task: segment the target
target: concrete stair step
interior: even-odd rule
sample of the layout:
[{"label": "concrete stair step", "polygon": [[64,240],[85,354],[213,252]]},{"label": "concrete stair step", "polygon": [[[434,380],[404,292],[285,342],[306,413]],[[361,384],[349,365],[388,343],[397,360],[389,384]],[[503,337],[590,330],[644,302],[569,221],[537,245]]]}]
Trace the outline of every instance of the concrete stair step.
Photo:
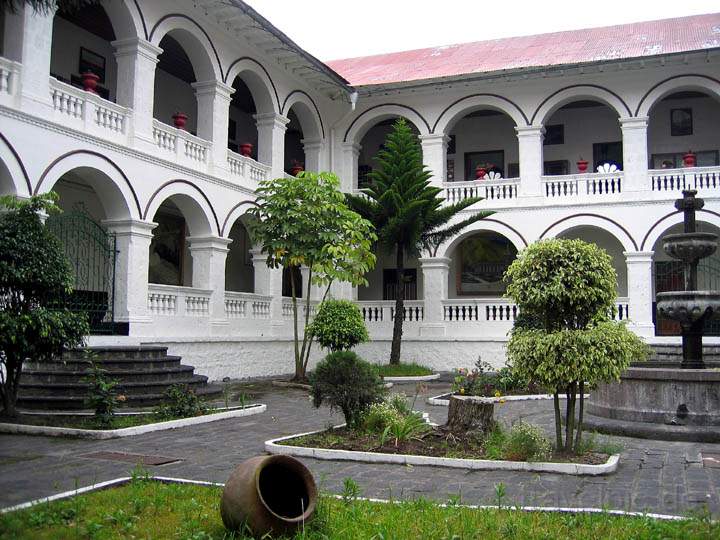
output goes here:
[{"label": "concrete stair step", "polygon": [[[147,370],[178,367],[181,361],[181,356],[171,356],[167,355],[163,357],[153,357],[145,359],[133,357],[120,357],[109,360],[103,360],[94,362],[100,367],[110,372],[120,371]],[[55,360],[48,362],[26,362],[24,365],[24,370],[64,372],[77,372],[89,370],[90,366],[89,362],[85,360],[71,359],[73,360]]]},{"label": "concrete stair step", "polygon": [[[193,375],[182,377],[178,377],[170,381],[153,381],[131,382],[119,384],[115,387],[116,393],[127,396],[147,393],[155,393],[162,394],[171,386],[185,384],[192,388],[207,383],[207,377],[203,375]],[[78,382],[34,383],[24,383],[21,378],[20,387],[21,395],[48,396],[76,396],[85,398],[89,387],[88,383]]]},{"label": "concrete stair step", "polygon": [[[183,365],[178,365],[170,367],[156,367],[144,369],[120,370],[107,371],[107,377],[116,380],[121,384],[128,383],[168,381],[172,382],[177,379],[193,375],[194,367]],[[89,370],[72,371],[68,370],[32,370],[23,370],[22,379],[22,384],[43,384],[80,382],[91,374]]]}]

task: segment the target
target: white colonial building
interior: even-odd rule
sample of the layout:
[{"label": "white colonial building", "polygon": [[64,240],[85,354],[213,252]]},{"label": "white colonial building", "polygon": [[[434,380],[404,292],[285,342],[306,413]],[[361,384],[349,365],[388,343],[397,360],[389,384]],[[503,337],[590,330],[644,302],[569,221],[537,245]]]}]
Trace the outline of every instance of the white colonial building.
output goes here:
[{"label": "white colonial building", "polygon": [[[325,63],[308,54],[249,6],[238,0],[107,0],[76,13],[3,13],[0,29],[0,193],[24,196],[55,190],[65,213],[47,219],[62,239],[78,276],[72,301],[90,312],[95,333],[90,343],[164,343],[212,378],[275,374],[291,372],[289,273],[266,268],[263,255],[253,249],[243,220],[259,180],[291,173],[294,167],[338,172],[347,191],[360,188],[393,118],[406,117],[420,136],[424,159],[449,202],[480,194],[485,200],[467,211],[490,209],[496,212],[431,253],[407,262],[404,357],[440,368],[472,365],[478,355],[499,364],[516,309],[503,297],[502,272],[518,251],[540,238],[579,238],[597,243],[611,253],[618,276],[617,315],[650,341],[677,340],[675,326],[653,317],[655,292],[681,287],[682,269],[662,253],[661,237],[677,230],[683,218],[672,206],[682,189],[695,188],[707,203],[699,215],[701,229],[718,232],[720,221],[720,14],[469,44]],[[366,288],[336,287],[335,295],[357,299],[374,340],[360,351],[377,362],[387,359],[393,317],[394,257],[381,253]],[[701,286],[720,287],[720,260],[717,255],[702,263]]]}]

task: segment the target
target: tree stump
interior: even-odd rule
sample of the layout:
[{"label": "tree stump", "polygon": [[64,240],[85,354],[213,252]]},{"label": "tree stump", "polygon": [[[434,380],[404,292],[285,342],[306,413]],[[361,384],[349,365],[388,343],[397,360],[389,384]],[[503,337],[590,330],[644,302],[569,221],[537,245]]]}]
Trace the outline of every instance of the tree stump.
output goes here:
[{"label": "tree stump", "polygon": [[491,431],[495,427],[494,414],[494,402],[490,399],[486,400],[464,396],[451,396],[449,406],[447,423],[445,427],[450,431],[454,433],[463,433],[471,431],[479,431],[483,433]]}]

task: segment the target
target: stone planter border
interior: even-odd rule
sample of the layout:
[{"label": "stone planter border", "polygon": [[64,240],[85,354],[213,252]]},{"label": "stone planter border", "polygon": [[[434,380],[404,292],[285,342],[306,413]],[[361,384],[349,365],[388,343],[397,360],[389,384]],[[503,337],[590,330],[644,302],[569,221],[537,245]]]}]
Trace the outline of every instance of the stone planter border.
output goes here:
[{"label": "stone planter border", "polygon": [[[588,507],[575,508],[571,507],[513,506],[509,509],[530,512],[569,513],[584,513],[603,514],[628,517],[645,517],[659,520],[676,521],[682,521],[691,519],[685,516],[608,509]],[[71,498],[78,495],[121,486],[131,481],[132,477],[122,477],[65,492],[0,509],[0,514],[4,514],[25,509],[41,504],[46,504],[53,501]],[[224,483],[212,482],[160,476],[149,476],[150,480],[171,484],[189,484],[213,487],[224,487]],[[357,499],[370,502],[384,504],[396,504],[404,501],[398,499],[390,500],[375,498],[358,497]],[[474,509],[506,509],[509,507],[494,505],[468,505],[460,504],[459,507]],[[342,499],[342,495],[329,495],[337,499]],[[439,503],[439,507],[447,507],[447,504]]]},{"label": "stone planter border", "polygon": [[268,407],[264,404],[252,404],[241,408],[237,408],[215,413],[193,417],[153,423],[125,428],[105,430],[86,429],[6,423],[0,423],[0,433],[76,438],[102,440],[133,436],[158,431],[173,429],[228,419],[249,416],[265,412]]},{"label": "stone planter border", "polygon": [[[496,403],[512,401],[553,400],[553,394],[529,394],[527,395],[512,395],[496,397],[462,396],[466,398],[472,398],[488,402]],[[449,407],[449,396],[453,395],[450,393],[445,393],[437,396],[427,398],[426,402],[430,405]],[[560,399],[567,399],[564,394],[559,396]],[[584,394],[584,398],[588,398],[591,394]]]},{"label": "stone planter border", "polygon": [[404,454],[394,454],[305,447],[282,445],[277,443],[299,437],[319,433],[324,430],[314,431],[286,436],[265,441],[265,449],[267,453],[328,460],[351,461],[378,463],[390,463],[406,465],[424,465],[472,470],[498,470],[540,472],[548,472],[572,475],[589,475],[593,476],[613,473],[617,469],[620,455],[616,454],[610,456],[606,463],[599,465],[569,463],[529,462],[436,457]]},{"label": "stone planter border", "polygon": [[440,373],[433,373],[433,374],[422,376],[395,376],[383,377],[383,381],[388,382],[398,383],[409,382],[424,382],[429,381],[436,380],[440,378]]}]

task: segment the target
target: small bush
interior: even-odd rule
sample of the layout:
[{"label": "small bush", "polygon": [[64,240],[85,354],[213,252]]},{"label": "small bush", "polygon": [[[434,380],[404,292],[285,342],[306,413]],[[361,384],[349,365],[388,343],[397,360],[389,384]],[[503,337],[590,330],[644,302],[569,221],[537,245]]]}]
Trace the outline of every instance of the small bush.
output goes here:
[{"label": "small bush", "polygon": [[164,403],[156,408],[155,412],[161,419],[167,419],[193,417],[205,413],[207,409],[195,392],[188,385],[182,384],[177,384],[169,387],[164,394]]},{"label": "small bush", "polygon": [[382,434],[386,427],[400,419],[401,415],[388,401],[378,402],[373,404],[364,412],[362,420],[362,430],[378,435]]},{"label": "small bush", "polygon": [[347,426],[353,429],[358,428],[364,411],[368,409],[372,404],[382,401],[385,389],[375,367],[362,359],[355,353],[348,351],[339,351],[330,354],[318,364],[311,378],[313,405],[318,408],[324,401],[333,409],[342,410]]},{"label": "small bush", "polygon": [[311,326],[311,331],[321,346],[333,352],[350,349],[356,345],[367,341],[369,337],[361,312],[355,304],[346,300],[330,300],[323,301]]},{"label": "small bush", "polygon": [[505,439],[503,453],[504,459],[515,461],[540,461],[547,460],[551,455],[552,450],[550,441],[545,436],[542,430],[538,427],[522,421],[518,421],[511,428]]},{"label": "small bush", "polygon": [[82,380],[89,384],[86,399],[86,404],[94,410],[94,418],[97,424],[101,427],[106,428],[111,426],[113,422],[117,405],[119,400],[124,400],[124,396],[117,396],[115,389],[119,381],[111,379],[107,376],[107,371],[103,369],[95,362],[91,362],[90,374]]},{"label": "small bush", "polygon": [[385,428],[380,438],[380,443],[383,447],[388,440],[393,440],[396,447],[400,442],[404,442],[421,434],[431,429],[420,413],[411,412],[410,414],[405,415],[391,421]]}]

